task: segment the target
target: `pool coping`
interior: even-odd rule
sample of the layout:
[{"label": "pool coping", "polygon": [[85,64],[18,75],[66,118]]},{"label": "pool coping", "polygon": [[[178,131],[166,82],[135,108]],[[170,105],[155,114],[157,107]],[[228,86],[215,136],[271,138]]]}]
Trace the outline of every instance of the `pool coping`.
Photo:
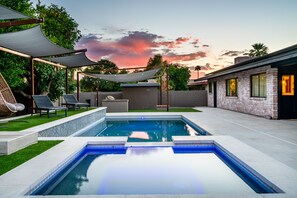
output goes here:
[{"label": "pool coping", "polygon": [[[42,180],[48,174],[59,167],[63,164],[88,144],[114,145],[137,146],[164,146],[183,145],[205,143],[212,143],[225,149],[238,159],[246,164],[286,193],[278,194],[259,194],[255,193],[242,195],[227,195],[223,194],[217,195],[212,194],[200,195],[158,195],[157,197],[235,197],[241,196],[248,197],[294,197],[297,193],[296,185],[297,181],[297,171],[259,151],[247,145],[232,137],[228,136],[173,136],[173,142],[159,143],[134,143],[126,142],[128,137],[79,137],[81,138],[70,137],[66,138],[65,141],[7,173],[0,177],[0,196],[7,197],[31,197],[40,198],[45,196],[23,196],[30,188]],[[142,197],[142,195],[119,195],[118,198],[127,197]],[[89,197],[87,196],[54,196],[57,197]],[[90,197],[110,197],[105,195],[93,195]],[[145,197],[156,197],[155,195],[145,195]]]}]

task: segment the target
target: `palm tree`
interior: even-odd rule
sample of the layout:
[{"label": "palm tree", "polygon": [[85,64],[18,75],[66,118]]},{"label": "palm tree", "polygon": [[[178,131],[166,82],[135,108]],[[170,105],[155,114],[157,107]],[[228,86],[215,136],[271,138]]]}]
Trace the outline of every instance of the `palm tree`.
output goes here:
[{"label": "palm tree", "polygon": [[252,57],[257,57],[262,56],[268,54],[268,47],[264,45],[266,44],[261,43],[256,43],[251,46],[254,48],[249,51],[249,56]]},{"label": "palm tree", "polygon": [[197,78],[199,78],[199,72],[201,70],[201,66],[197,66],[199,65],[195,66],[195,71],[198,71],[197,74]]}]

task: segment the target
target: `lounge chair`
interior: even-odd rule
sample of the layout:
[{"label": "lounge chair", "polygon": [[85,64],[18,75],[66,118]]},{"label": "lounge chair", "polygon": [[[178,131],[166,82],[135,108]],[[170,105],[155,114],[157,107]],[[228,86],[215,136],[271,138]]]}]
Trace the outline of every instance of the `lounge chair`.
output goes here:
[{"label": "lounge chair", "polygon": [[64,95],[63,95],[65,102],[66,103],[62,103],[62,105],[66,105],[68,108],[69,106],[75,109],[78,108],[83,107],[87,107],[87,110],[89,106],[90,108],[90,104],[88,103],[82,103],[78,101],[77,100],[75,96],[71,94],[66,94]]},{"label": "lounge chair", "polygon": [[1,73],[0,74],[0,115],[3,116],[9,116],[19,111],[21,111],[25,109],[25,106],[22,104],[17,102],[11,90]]},{"label": "lounge chair", "polygon": [[36,109],[40,111],[40,116],[42,115],[42,111],[46,111],[46,113],[48,116],[49,119],[51,109],[52,110],[54,110],[54,114],[57,114],[57,110],[65,110],[65,117],[67,116],[67,112],[68,108],[66,107],[55,107],[51,101],[48,96],[44,95],[32,95],[33,99],[36,105]]}]

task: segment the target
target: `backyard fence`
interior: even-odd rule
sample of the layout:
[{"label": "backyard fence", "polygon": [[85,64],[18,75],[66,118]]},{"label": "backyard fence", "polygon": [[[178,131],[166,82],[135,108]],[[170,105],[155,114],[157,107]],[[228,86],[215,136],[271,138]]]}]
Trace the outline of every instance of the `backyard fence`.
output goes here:
[{"label": "backyard fence", "polygon": [[[207,92],[204,90],[193,90],[191,91],[169,91],[169,101],[171,107],[190,107],[203,106],[207,106]],[[155,105],[153,106],[146,101],[145,97],[137,95],[138,94],[133,95],[129,94],[129,95],[125,94],[122,92],[98,92],[98,106],[102,106],[102,100],[106,98],[106,96],[111,95],[116,99],[128,99],[129,103],[133,102],[133,104],[129,104],[129,109],[142,109],[155,108]],[[80,95],[80,102],[89,102],[93,106],[97,106],[97,92],[81,92]],[[166,97],[167,99],[166,92],[162,94],[162,104],[166,104]],[[160,96],[159,91],[155,97],[157,98],[158,104],[161,104]],[[148,101],[150,97],[146,97]],[[127,98],[123,98],[124,94],[126,97]]]}]

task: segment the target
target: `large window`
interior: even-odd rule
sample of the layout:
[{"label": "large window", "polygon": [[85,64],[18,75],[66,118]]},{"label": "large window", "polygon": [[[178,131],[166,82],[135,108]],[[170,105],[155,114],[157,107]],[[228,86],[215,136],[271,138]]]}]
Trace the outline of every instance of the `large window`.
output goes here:
[{"label": "large window", "polygon": [[251,96],[254,97],[266,97],[266,73],[263,73],[261,74],[252,75],[251,77]]},{"label": "large window", "polygon": [[226,96],[237,96],[237,78],[232,78],[234,79],[230,79],[226,80]]}]

